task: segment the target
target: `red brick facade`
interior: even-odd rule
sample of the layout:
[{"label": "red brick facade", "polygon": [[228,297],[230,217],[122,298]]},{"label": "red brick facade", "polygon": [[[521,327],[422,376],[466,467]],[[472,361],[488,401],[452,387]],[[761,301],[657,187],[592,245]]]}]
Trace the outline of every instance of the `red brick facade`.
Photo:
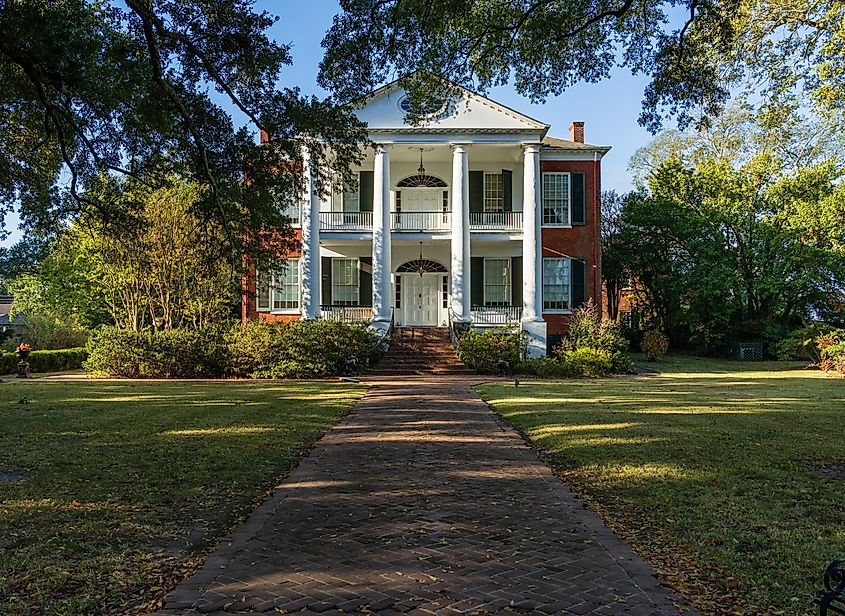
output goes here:
[{"label": "red brick facade", "polygon": [[[249,257],[245,257],[244,270],[246,272],[242,284],[243,293],[242,298],[242,308],[241,317],[244,322],[250,319],[256,319],[267,322],[285,322],[301,318],[296,314],[273,314],[266,312],[259,312],[256,307],[256,278],[255,269]],[[297,248],[285,254],[282,258],[297,258],[301,256],[301,250],[297,247],[301,246],[301,229],[293,229],[294,244]]]},{"label": "red brick facade", "polygon": [[[541,172],[581,172],[585,174],[585,211],[586,225],[567,228],[543,227],[542,232],[543,257],[562,256],[584,258],[586,265],[585,298],[592,298],[597,305],[601,306],[600,233],[600,194],[601,188],[600,161],[553,161],[541,160]],[[547,324],[547,331],[550,336],[555,336],[565,333],[571,315],[563,314],[544,313],[543,317]]]}]

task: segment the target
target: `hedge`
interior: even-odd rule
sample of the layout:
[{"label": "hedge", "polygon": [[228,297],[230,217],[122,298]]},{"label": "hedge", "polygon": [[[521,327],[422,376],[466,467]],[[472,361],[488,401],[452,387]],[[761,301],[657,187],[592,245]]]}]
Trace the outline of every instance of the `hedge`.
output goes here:
[{"label": "hedge", "polygon": [[92,375],[137,378],[208,378],[230,376],[249,378],[317,378],[360,373],[381,357],[385,350],[380,336],[366,325],[317,320],[270,324],[254,321],[228,328],[221,327],[196,330],[181,329],[155,332],[148,330],[133,332],[104,326],[93,333],[87,347],[90,356],[83,367]]},{"label": "hedge", "polygon": [[[66,371],[82,369],[87,353],[86,348],[71,348],[73,349],[50,350],[36,350],[31,352],[27,361],[31,364],[31,371],[36,373]],[[0,356],[0,374],[16,374],[19,360],[15,354],[6,352]]]}]

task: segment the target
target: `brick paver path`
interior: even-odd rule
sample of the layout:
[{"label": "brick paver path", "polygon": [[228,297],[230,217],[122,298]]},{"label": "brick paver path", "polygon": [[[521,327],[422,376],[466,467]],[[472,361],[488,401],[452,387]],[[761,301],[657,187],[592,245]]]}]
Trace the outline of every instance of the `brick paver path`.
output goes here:
[{"label": "brick paver path", "polygon": [[650,568],[579,503],[513,430],[504,427],[471,388],[472,380],[411,379],[395,382],[379,380],[349,416],[329,432],[258,510],[208,559],[203,568],[169,595],[162,614],[253,612],[305,614],[601,614],[675,614],[679,613]]}]

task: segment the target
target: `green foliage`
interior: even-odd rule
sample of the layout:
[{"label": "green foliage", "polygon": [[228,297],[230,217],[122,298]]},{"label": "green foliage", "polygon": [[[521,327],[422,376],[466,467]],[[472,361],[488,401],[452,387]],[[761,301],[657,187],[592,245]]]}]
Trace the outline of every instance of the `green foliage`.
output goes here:
[{"label": "green foliage", "polygon": [[227,329],[220,326],[202,329],[144,330],[138,332],[103,326],[94,332],[87,346],[89,355],[84,368],[93,375],[135,378],[210,378],[228,376],[251,378],[317,378],[360,373],[381,357],[385,350],[379,335],[365,325],[328,321],[298,321],[288,323],[270,324],[253,321]]},{"label": "green foliage", "polygon": [[806,361],[811,365],[818,365],[821,359],[820,351],[817,342],[817,338],[825,334],[830,334],[841,330],[821,322],[813,322],[791,332],[778,343],[775,350],[776,358],[784,361],[797,360]]},{"label": "green foliage", "polygon": [[[253,1],[168,0],[163,2],[78,0],[57,2],[21,1],[3,3],[0,9],[0,31],[4,32],[0,68],[0,104],[3,108],[0,138],[3,164],[0,168],[0,214],[19,204],[24,222],[50,230],[93,206],[103,221],[115,222],[132,212],[90,190],[103,174],[128,173],[156,186],[172,174],[197,182],[204,189],[195,209],[201,219],[216,219],[226,230],[224,237],[233,256],[249,249],[262,250],[261,231],[286,232],[289,227],[284,207],[297,203],[302,193],[304,176],[299,171],[306,150],[316,164],[312,165],[320,191],[326,190],[328,176],[349,176],[349,164],[359,161],[366,132],[350,111],[330,101],[308,97],[281,82],[283,67],[292,63],[289,45],[275,43],[266,34],[278,18],[254,10]],[[254,135],[261,128],[275,138],[270,146],[258,145]],[[224,106],[236,107],[249,126],[241,128]]]},{"label": "green foliage", "polygon": [[[558,348],[553,349],[553,354],[565,363],[570,352],[585,349],[600,351],[600,355],[606,354],[611,359],[611,367],[610,371],[620,373],[630,371],[630,361],[627,354],[628,346],[628,341],[623,335],[619,324],[611,320],[602,318],[595,303],[590,299],[585,304],[574,311],[565,337]],[[580,369],[575,369],[574,373],[580,373]],[[585,353],[584,358],[592,355]]]},{"label": "green foliage", "polygon": [[661,331],[654,329],[644,333],[641,348],[649,361],[656,361],[664,356],[668,350],[669,346],[669,340]]},{"label": "green foliage", "polygon": [[[451,90],[439,77],[484,90],[510,82],[532,101],[542,101],[580,82],[595,82],[610,77],[614,68],[620,65],[652,78],[645,91],[640,123],[655,132],[666,116],[677,116],[680,126],[720,112],[733,91],[762,86],[768,96],[762,98],[780,103],[790,93],[800,95],[804,106],[809,92],[820,107],[837,110],[845,109],[845,72],[841,45],[845,32],[845,8],[836,0],[740,0],[702,5],[694,0],[672,3],[661,0],[616,3],[590,0],[486,0],[482,2],[456,2],[452,0],[343,0],[340,14],[323,42],[328,51],[321,67],[320,83],[349,101],[396,74],[407,75],[406,84],[415,94],[414,110],[417,114]],[[690,17],[679,29],[674,9]]]},{"label": "green foliage", "polygon": [[734,341],[760,341],[769,349],[783,338],[784,334],[831,304],[831,299],[841,297],[845,282],[845,215],[845,191],[837,182],[838,172],[830,163],[791,172],[772,151],[764,151],[740,163],[700,149],[680,157],[663,160],[648,174],[648,189],[634,194],[625,204],[619,241],[626,246],[627,267],[635,283],[637,303],[650,327],[665,331],[674,347],[690,346],[707,354],[724,353]]},{"label": "green foliage", "polygon": [[573,371],[573,366],[567,362],[561,361],[554,357],[546,356],[542,356],[537,358],[526,360],[520,363],[519,368],[519,372],[523,374],[535,375],[542,378],[569,378],[579,375]]},{"label": "green foliage", "polygon": [[11,294],[7,283],[21,274],[34,271],[47,256],[50,248],[50,241],[42,236],[27,235],[9,248],[0,247],[0,295]]},{"label": "green foliage", "polygon": [[[83,348],[69,348],[57,350],[35,350],[31,352],[27,360],[31,364],[31,372],[56,372],[80,370],[87,356],[87,351]],[[0,374],[13,374],[17,372],[17,366],[20,359],[13,353],[1,353],[0,358]]]},{"label": "green foliage", "polygon": [[322,320],[311,321],[298,320],[287,323],[269,324],[254,321],[232,329],[227,336],[227,344],[230,351],[230,369],[233,376],[259,378],[317,378],[360,373],[380,358],[386,350],[378,334],[366,325]]},{"label": "green foliage", "polygon": [[457,349],[459,357],[466,365],[480,374],[497,374],[499,370],[499,362],[506,361],[512,371],[520,370],[520,364],[526,353],[527,339],[520,333],[516,333],[506,327],[501,329],[472,329],[465,332],[460,336]]},{"label": "green foliage", "polygon": [[826,372],[834,371],[845,375],[845,330],[835,330],[818,336],[815,342],[820,356],[819,367]]},{"label": "green foliage", "polygon": [[590,378],[602,377],[618,371],[616,367],[618,360],[608,351],[592,347],[581,347],[570,350],[564,350],[558,355],[558,359],[566,368],[569,373],[578,376]]},{"label": "green foliage", "polygon": [[112,376],[134,378],[203,378],[222,377],[225,372],[227,357],[223,327],[213,327],[202,330],[179,329],[155,332],[148,330],[136,332],[104,326],[94,332],[87,345],[88,357],[84,365],[85,371],[96,376]]}]

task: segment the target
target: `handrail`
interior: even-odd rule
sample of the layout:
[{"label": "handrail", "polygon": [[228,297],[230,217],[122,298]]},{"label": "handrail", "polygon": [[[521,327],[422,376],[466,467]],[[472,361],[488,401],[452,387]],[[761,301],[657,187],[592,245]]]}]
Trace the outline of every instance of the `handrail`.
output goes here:
[{"label": "handrail", "polygon": [[405,212],[391,212],[391,230],[401,232],[440,231],[446,231],[450,230],[451,211],[407,211]]},{"label": "handrail", "polygon": [[499,231],[503,230],[510,231],[523,231],[523,219],[522,212],[470,212],[469,224],[472,231]]},{"label": "handrail", "polygon": [[373,213],[368,211],[354,212],[331,211],[331,212],[319,212],[320,229],[326,231],[352,231],[350,232],[371,230],[373,225]]},{"label": "handrail", "polygon": [[509,305],[493,306],[484,305],[482,306],[471,306],[471,315],[473,323],[481,325],[507,325],[516,324],[521,321],[522,311],[522,306]]},{"label": "handrail", "polygon": [[368,322],[372,319],[373,307],[331,304],[332,305],[320,305],[321,318],[325,320],[348,322],[352,323],[357,322]]}]

